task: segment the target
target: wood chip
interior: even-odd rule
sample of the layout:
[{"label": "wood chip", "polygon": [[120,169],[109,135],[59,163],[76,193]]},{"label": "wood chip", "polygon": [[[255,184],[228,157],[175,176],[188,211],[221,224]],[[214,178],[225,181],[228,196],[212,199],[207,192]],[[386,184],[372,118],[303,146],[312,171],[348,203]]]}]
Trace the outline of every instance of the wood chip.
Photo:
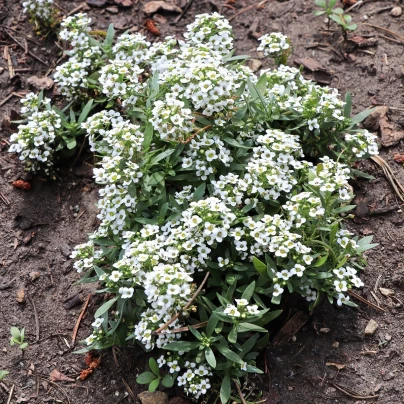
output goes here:
[{"label": "wood chip", "polygon": [[178,7],[172,4],[168,3],[164,1],[152,1],[145,4],[143,10],[146,14],[151,14],[156,12],[160,10],[175,12],[180,13],[182,12],[181,8]]},{"label": "wood chip", "polygon": [[341,370],[345,368],[347,366],[343,364],[340,364],[332,362],[326,362],[326,366],[333,366],[337,368],[339,370]]},{"label": "wood chip", "polygon": [[25,303],[26,299],[25,294],[25,290],[22,288],[18,290],[16,294],[16,299],[19,304]]},{"label": "wood chip", "polygon": [[49,77],[42,77],[32,76],[27,79],[27,84],[28,84],[32,86],[38,90],[47,90],[52,88],[54,84],[54,81]]},{"label": "wood chip", "polygon": [[381,288],[379,288],[380,293],[384,296],[387,297],[393,296],[395,293],[395,291],[391,289]]}]

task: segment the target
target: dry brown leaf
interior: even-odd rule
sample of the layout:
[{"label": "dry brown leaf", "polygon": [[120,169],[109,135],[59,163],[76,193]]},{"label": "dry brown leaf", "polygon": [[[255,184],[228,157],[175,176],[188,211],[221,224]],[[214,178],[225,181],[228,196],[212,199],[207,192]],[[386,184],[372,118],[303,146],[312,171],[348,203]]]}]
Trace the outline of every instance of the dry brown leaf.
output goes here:
[{"label": "dry brown leaf", "polygon": [[404,154],[394,154],[394,157],[393,155],[394,160],[398,163],[404,163]]},{"label": "dry brown leaf", "polygon": [[182,12],[181,8],[172,4],[168,3],[164,1],[152,1],[145,4],[143,10],[146,14],[151,14],[156,12],[160,10],[170,11],[180,13]]},{"label": "dry brown leaf", "polygon": [[384,296],[387,297],[393,296],[395,293],[395,291],[391,289],[383,288],[379,288],[380,293]]},{"label": "dry brown leaf", "polygon": [[372,112],[364,122],[364,127],[371,131],[380,131],[381,136],[381,140],[382,146],[387,147],[397,144],[400,140],[404,138],[404,131],[398,130],[395,124],[391,123],[387,115],[389,110],[388,106],[379,106]]},{"label": "dry brown leaf", "polygon": [[65,381],[68,382],[74,382],[75,380],[65,375],[56,369],[55,369],[51,371],[50,376],[50,380],[53,382]]},{"label": "dry brown leaf", "polygon": [[336,367],[339,371],[340,370],[344,369],[346,365],[342,364],[340,364],[332,362],[326,362],[326,366],[332,366]]},{"label": "dry brown leaf", "polygon": [[22,289],[19,289],[16,294],[16,299],[18,303],[24,303],[26,300],[25,295],[25,291],[22,287]]},{"label": "dry brown leaf", "polygon": [[51,89],[54,84],[54,82],[51,78],[47,77],[42,77],[32,76],[27,79],[27,83],[32,86],[39,90],[46,90]]}]

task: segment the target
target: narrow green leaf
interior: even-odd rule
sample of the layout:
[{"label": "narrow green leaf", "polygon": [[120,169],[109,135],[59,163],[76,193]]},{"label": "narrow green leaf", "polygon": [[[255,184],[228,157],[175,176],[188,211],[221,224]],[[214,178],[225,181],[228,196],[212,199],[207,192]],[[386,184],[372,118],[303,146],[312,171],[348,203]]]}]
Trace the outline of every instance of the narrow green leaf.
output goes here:
[{"label": "narrow green leaf", "polygon": [[160,381],[160,379],[158,378],[154,379],[149,385],[148,390],[149,392],[153,392],[158,388]]},{"label": "narrow green leaf", "polygon": [[173,342],[168,344],[163,347],[163,349],[168,350],[175,351],[177,352],[182,351],[187,352],[200,347],[200,342],[194,342],[182,341],[180,342]]},{"label": "narrow green leaf", "polygon": [[254,280],[244,291],[242,295],[242,299],[245,299],[249,301],[252,297],[255,291],[256,282]]},{"label": "narrow green leaf", "polygon": [[238,364],[242,365],[245,363],[244,362],[236,353],[232,351],[228,348],[222,345],[217,345],[216,347],[219,352],[225,357],[231,361]]},{"label": "narrow green leaf", "polygon": [[112,307],[118,299],[118,297],[116,297],[106,302],[100,307],[97,310],[94,315],[95,319],[96,318],[100,317]]},{"label": "narrow green leaf", "polygon": [[231,381],[229,376],[227,374],[223,379],[220,390],[220,395],[221,403],[223,404],[227,404],[230,398],[231,394]]},{"label": "narrow green leaf", "polygon": [[149,366],[153,373],[157,376],[159,376],[160,372],[159,371],[159,367],[155,358],[151,357],[149,360]]},{"label": "narrow green leaf", "polygon": [[211,367],[214,368],[216,367],[216,359],[214,354],[211,348],[210,347],[206,347],[208,348],[205,348],[205,356],[206,360]]}]

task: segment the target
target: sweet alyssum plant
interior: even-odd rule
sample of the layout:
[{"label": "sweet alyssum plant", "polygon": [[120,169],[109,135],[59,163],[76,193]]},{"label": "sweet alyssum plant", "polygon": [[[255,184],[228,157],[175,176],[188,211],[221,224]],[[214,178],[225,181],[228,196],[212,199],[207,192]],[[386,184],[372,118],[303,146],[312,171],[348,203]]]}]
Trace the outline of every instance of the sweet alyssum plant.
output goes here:
[{"label": "sweet alyssum plant", "polygon": [[[345,213],[353,210],[350,163],[378,152],[374,136],[356,126],[368,111],[350,119],[350,98],[342,102],[337,90],[319,86],[303,78],[299,70],[283,65],[263,71],[257,76],[243,64],[245,57],[233,55],[232,28],[223,17],[216,13],[200,15],[189,25],[181,43],[169,36],[163,42],[151,44],[140,34],[123,33],[114,43],[114,28],[109,28],[103,42],[90,35],[90,20],[84,13],[66,18],[60,36],[71,43],[70,60],[57,68],[55,78],[63,94],[73,100],[70,121],[81,122],[80,128],[86,132],[91,148],[100,158],[98,167],[94,169],[95,181],[101,185],[99,206],[100,227],[73,254],[77,271],[85,274],[81,282],[97,282],[109,298],[96,312],[92,333],[86,340],[87,350],[135,343],[154,353],[162,373],[153,365],[151,371],[139,378],[140,383],[149,383],[152,391],[161,381],[166,387],[175,383],[196,399],[216,388],[223,404],[230,400],[233,386],[253,373],[261,373],[258,352],[268,344],[267,324],[282,312],[276,308],[286,294],[297,293],[313,307],[325,297],[332,303],[351,305],[347,291],[363,285],[357,274],[364,264],[363,252],[372,247],[369,236],[360,240],[343,226]],[[25,124],[13,138],[12,150],[31,163],[39,164],[66,133],[66,115],[43,99],[50,117],[33,114],[30,118],[43,136],[34,143],[25,140]],[[261,37],[260,49],[280,62],[290,53],[290,41],[280,33]],[[49,125],[41,125],[42,119],[49,120]]]}]

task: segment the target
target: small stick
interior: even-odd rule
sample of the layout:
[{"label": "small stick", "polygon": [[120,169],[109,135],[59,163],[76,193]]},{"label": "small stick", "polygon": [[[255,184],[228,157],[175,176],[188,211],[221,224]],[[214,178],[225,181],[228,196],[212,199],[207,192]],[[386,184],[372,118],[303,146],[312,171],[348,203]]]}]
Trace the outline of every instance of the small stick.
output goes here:
[{"label": "small stick", "polygon": [[342,387],[339,385],[335,383],[331,383],[333,386],[348,396],[352,398],[359,399],[369,399],[378,398],[379,396],[380,395],[365,396],[361,396],[357,393],[352,391],[352,393],[351,393],[345,389],[347,389],[346,387]]},{"label": "small stick", "polygon": [[349,12],[356,7],[361,6],[359,5],[363,4],[363,0],[360,0],[360,1],[354,4],[343,12],[347,13]]},{"label": "small stick", "polygon": [[231,21],[238,16],[243,13],[255,7],[260,7],[269,1],[272,1],[270,0],[264,0],[258,3],[259,4],[254,4],[246,7],[241,10],[233,16],[232,17],[227,20],[230,21]]},{"label": "small stick", "polygon": [[35,323],[36,329],[36,337],[35,342],[38,342],[40,339],[40,329],[38,313],[34,302],[33,300],[27,292],[27,297],[31,304],[33,308],[34,312]]},{"label": "small stick", "polygon": [[[30,51],[28,51],[28,53],[29,55],[37,60],[46,66],[48,65],[48,63],[40,58],[36,55]],[[25,51],[25,46],[18,41],[11,33],[6,30],[7,35],[12,39]]]},{"label": "small stick", "polygon": [[79,316],[74,328],[72,338],[72,345],[74,346],[77,334],[80,324],[88,305],[91,298],[92,294],[90,293],[87,298],[85,302],[84,306]]},{"label": "small stick", "polygon": [[[207,272],[201,284],[195,292],[184,308],[183,307],[182,311],[186,311],[192,304],[202,289],[206,282],[211,272]],[[154,334],[158,334],[160,333],[172,323],[180,316],[180,312],[177,312],[173,317],[162,326],[155,331],[154,330]]]},{"label": "small stick", "polygon": [[15,75],[15,74],[13,66],[9,52],[9,47],[6,45],[4,48],[4,57],[7,61],[7,65],[9,74],[9,78],[12,79]]},{"label": "small stick", "polygon": [[82,216],[84,216],[82,215],[86,212],[85,211],[86,210],[81,211],[75,219],[76,220],[77,220]]},{"label": "small stick", "polygon": [[362,302],[375,309],[382,312],[384,312],[386,311],[382,308],[372,303],[366,299],[352,291],[353,290],[349,290],[348,293],[351,296]]},{"label": "small stick", "polygon": [[85,5],[83,2],[82,4],[81,4],[69,12],[68,11],[67,16],[69,16],[73,14],[82,9]]},{"label": "small stick", "polygon": [[[174,333],[178,333],[182,332],[189,331],[189,327],[187,326],[176,329],[167,331],[166,330],[166,334]],[[196,328],[195,329],[204,327],[207,323],[207,321],[194,325],[192,325],[192,328]]]},{"label": "small stick", "polygon": [[403,44],[403,42],[389,37],[382,34],[379,34],[379,37],[386,39],[399,44]]},{"label": "small stick", "polygon": [[46,382],[50,383],[56,387],[60,390],[62,391],[66,398],[69,404],[70,404],[70,400],[68,394],[56,383],[51,381],[51,380],[43,378]]},{"label": "small stick", "polygon": [[242,403],[243,404],[247,404],[243,393],[242,393],[241,389],[237,380],[233,379],[234,383],[235,383],[238,394]]},{"label": "small stick", "polygon": [[10,202],[9,201],[6,197],[7,196],[3,195],[0,191],[0,199],[8,206],[10,206]]},{"label": "small stick", "polygon": [[10,404],[11,402],[11,401],[13,394],[15,386],[15,385],[14,383],[10,391],[8,399],[6,404]]},{"label": "small stick", "polygon": [[362,23],[362,25],[364,25],[369,26],[388,33],[404,41],[404,37],[395,32],[390,30],[383,27],[378,26],[373,24],[367,23]]},{"label": "small stick", "polygon": [[125,380],[126,379],[122,378],[122,381],[131,397],[135,400],[136,400],[136,397],[133,391]]},{"label": "small stick", "polygon": [[5,29],[14,31],[14,32],[19,34],[23,36],[28,40],[34,43],[39,46],[43,46],[44,45],[35,40],[31,38],[27,35],[22,32],[15,29],[11,27],[10,27],[0,24],[0,27],[5,28]]},{"label": "small stick", "polygon": [[176,24],[180,21],[187,11],[191,5],[193,1],[194,0],[188,0],[188,1],[184,8],[182,12],[174,21],[175,25]]}]

